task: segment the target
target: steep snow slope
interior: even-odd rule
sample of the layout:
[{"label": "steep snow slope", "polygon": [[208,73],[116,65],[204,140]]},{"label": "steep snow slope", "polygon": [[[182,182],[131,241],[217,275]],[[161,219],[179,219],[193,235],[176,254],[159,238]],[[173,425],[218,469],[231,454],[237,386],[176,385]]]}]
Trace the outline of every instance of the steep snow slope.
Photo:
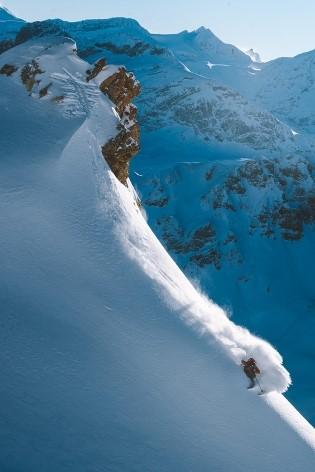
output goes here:
[{"label": "steep snow slope", "polygon": [[[142,150],[132,168],[145,178],[137,178],[137,185],[142,195],[150,223],[177,261],[191,276],[199,278],[204,289],[215,299],[228,306],[236,321],[245,324],[277,345],[286,356],[295,383],[288,395],[310,420],[314,421],[314,384],[312,372],[313,344],[307,334],[312,332],[314,313],[313,269],[309,259],[314,243],[314,181],[312,167],[314,151],[314,138],[296,130],[294,116],[288,126],[266,110],[279,100],[283,102],[278,115],[284,120],[291,107],[291,91],[295,95],[294,103],[300,102],[300,86],[311,77],[311,57],[310,53],[296,70],[295,59],[274,61],[268,64],[253,64],[246,55],[233,46],[224,44],[204,27],[192,33],[185,32],[175,35],[152,35],[133,20],[121,18],[70,23],[54,20],[30,25],[18,35],[18,42],[34,36],[61,35],[65,32],[77,40],[80,55],[92,62],[103,55],[112,62],[122,62],[137,73],[142,85],[142,94],[138,101],[142,131]],[[206,241],[192,242],[197,231],[210,224],[212,228],[205,231]],[[254,159],[252,169],[247,169],[245,158]],[[283,334],[272,327],[278,319]],[[210,178],[215,165],[220,171],[215,173],[215,181]],[[276,84],[276,93],[267,85],[270,81]],[[308,95],[308,107],[312,104],[311,86]],[[295,79],[285,83],[286,72]],[[261,99],[255,92],[263,84]],[[296,340],[294,334],[298,326],[300,334]],[[238,234],[238,242],[228,240]],[[288,271],[288,257],[291,263]]]},{"label": "steep snow slope", "polygon": [[300,157],[287,159],[275,159],[224,161],[209,163],[183,163],[162,172],[133,176],[137,186],[141,191],[142,201],[148,211],[149,223],[174,258],[190,277],[199,281],[203,289],[222,305],[226,306],[234,320],[248,326],[254,331],[267,338],[284,353],[292,374],[294,387],[287,394],[314,423],[315,400],[313,387],[315,380],[312,364],[314,348],[313,338],[314,328],[314,267],[312,256],[315,239],[314,227],[315,217],[315,186],[314,163]]},{"label": "steep snow slope", "polygon": [[[274,392],[261,398],[246,390],[246,380],[236,364],[242,356],[254,354],[263,366],[265,387],[280,391],[286,388],[288,376],[281,364],[281,358],[271,346],[231,323],[221,309],[196,292],[148,228],[135,202],[132,192],[120,184],[110,172],[101,153],[102,144],[117,132],[117,118],[112,103],[95,88],[92,104],[90,100],[90,84],[83,85],[82,75],[87,67],[73,52],[73,42],[61,39],[53,44],[32,42],[6,53],[0,60],[20,64],[34,59],[50,75],[52,95],[61,85],[56,78],[67,70],[76,86],[64,100],[78,100],[78,113],[66,114],[62,105],[28,92],[17,73],[1,77],[1,173],[1,214],[3,231],[0,246],[2,264],[1,277],[2,316],[0,349],[2,357],[1,410],[1,429],[2,444],[0,459],[2,470],[91,471],[155,470],[276,471],[311,471],[315,463],[315,431],[279,393]],[[201,338],[183,323],[182,319],[205,335]]]},{"label": "steep snow slope", "polygon": [[315,51],[311,51],[299,55],[293,58],[280,58],[265,64],[245,94],[252,98],[260,105],[265,107],[281,119],[283,119],[298,131],[314,133],[315,127],[314,103],[315,95]]}]

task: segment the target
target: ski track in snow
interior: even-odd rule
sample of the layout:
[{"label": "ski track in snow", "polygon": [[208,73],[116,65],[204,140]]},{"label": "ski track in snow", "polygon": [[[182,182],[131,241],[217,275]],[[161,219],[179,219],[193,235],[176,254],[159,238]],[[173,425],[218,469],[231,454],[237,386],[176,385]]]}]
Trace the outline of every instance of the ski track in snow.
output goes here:
[{"label": "ski track in snow", "polygon": [[63,68],[65,74],[55,73],[50,75],[55,81],[61,85],[65,98],[63,102],[64,114],[67,118],[84,116],[88,116],[88,115],[94,106],[100,94],[99,90],[95,83],[86,83],[74,77],[67,69]]}]

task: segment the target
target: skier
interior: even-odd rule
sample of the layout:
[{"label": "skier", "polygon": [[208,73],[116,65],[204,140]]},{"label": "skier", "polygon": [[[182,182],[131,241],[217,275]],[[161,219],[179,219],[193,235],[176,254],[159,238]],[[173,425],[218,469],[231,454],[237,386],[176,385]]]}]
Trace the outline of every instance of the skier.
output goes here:
[{"label": "skier", "polygon": [[250,380],[250,384],[248,388],[249,389],[255,387],[256,383],[256,378],[257,374],[260,374],[260,369],[257,367],[255,359],[251,358],[250,358],[246,361],[247,360],[242,360],[242,366],[244,371],[246,375]]}]

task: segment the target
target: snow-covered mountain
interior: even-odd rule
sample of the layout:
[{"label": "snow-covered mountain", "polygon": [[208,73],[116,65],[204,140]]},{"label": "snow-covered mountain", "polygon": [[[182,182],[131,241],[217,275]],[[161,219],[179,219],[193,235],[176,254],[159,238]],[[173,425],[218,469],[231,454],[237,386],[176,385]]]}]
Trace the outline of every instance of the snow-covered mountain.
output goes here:
[{"label": "snow-covered mountain", "polygon": [[[157,470],[195,470],[238,471],[251,470],[255,455],[255,470],[282,472],[311,471],[315,464],[315,431],[280,393],[286,390],[290,379],[280,356],[271,345],[231,322],[220,308],[194,288],[167,253],[145,222],[130,180],[120,183],[105,162],[110,157],[104,147],[130,128],[129,102],[121,115],[121,97],[136,93],[137,83],[124,69],[99,62],[92,66],[77,57],[75,42],[60,36],[30,40],[9,50],[0,56],[1,76],[1,199],[2,237],[0,242],[2,315],[0,348],[2,360],[1,409],[1,470],[92,471]],[[261,384],[267,394],[260,396],[246,390],[246,379],[239,367],[240,359],[254,355],[262,370]],[[122,152],[129,148],[127,140],[121,147]],[[131,80],[135,87],[124,88]]]},{"label": "snow-covered mountain", "polygon": [[[66,34],[76,40],[80,56],[92,63],[104,56],[112,63],[122,62],[136,74],[142,85],[142,92],[137,101],[142,132],[140,154],[134,162],[134,180],[141,195],[150,223],[168,249],[188,275],[200,280],[203,288],[209,295],[228,307],[235,320],[245,324],[277,345],[288,359],[295,384],[287,394],[314,423],[314,378],[310,366],[313,355],[312,340],[308,340],[313,328],[314,311],[312,282],[313,271],[309,256],[314,243],[314,171],[314,139],[306,127],[302,131],[289,113],[292,92],[295,103],[300,103],[304,92],[308,94],[308,114],[312,114],[312,88],[305,92],[301,72],[312,68],[311,53],[304,57],[310,63],[297,68],[299,57],[262,64],[252,63],[248,56],[233,46],[224,44],[205,27],[190,33],[186,31],[175,35],[152,35],[134,20],[117,18],[106,20],[93,20],[71,23],[55,20],[28,25],[17,35],[17,43],[35,37]],[[290,82],[280,94],[281,83],[274,79],[275,91],[268,102],[267,85],[276,68],[281,69],[282,62],[295,75],[294,84]],[[192,242],[201,229],[206,234],[206,241]],[[277,111],[274,106],[281,97],[287,108]],[[281,331],[273,329],[275,320],[279,321]],[[297,325],[301,334],[295,339]],[[210,178],[215,169],[215,182]],[[289,254],[291,269],[287,270]],[[178,244],[186,250],[178,250]]]},{"label": "snow-covered mountain", "polygon": [[311,51],[299,55],[293,58],[280,58],[265,64],[263,66],[252,86],[252,91],[249,87],[248,95],[254,98],[256,102],[263,106],[288,123],[297,131],[314,133],[315,127],[314,104],[315,88],[314,84],[315,76],[315,51]]},{"label": "snow-covered mountain", "polygon": [[[298,135],[263,108],[245,98],[235,90],[221,83],[226,74],[230,77],[250,77],[252,73],[250,57],[233,46],[222,43],[210,30],[202,28],[191,33],[185,31],[176,35],[152,35],[133,20],[122,18],[105,20],[92,20],[75,23],[69,23],[58,20],[50,20],[26,26],[17,36],[18,43],[33,37],[49,35],[67,34],[77,42],[79,55],[92,62],[105,55],[109,62],[121,61],[136,74],[142,84],[143,92],[138,102],[140,122],[145,131],[144,138],[145,146],[157,140],[159,144],[150,162],[157,162],[155,153],[159,154],[159,166],[161,167],[164,155],[168,162],[172,159],[176,162],[185,154],[190,161],[192,153],[198,152],[198,158],[207,160],[219,152],[234,158],[236,154],[250,156],[257,151],[282,152],[312,152],[314,145],[313,138]],[[151,151],[146,153],[143,160],[144,164],[148,163],[147,155],[153,155]],[[177,149],[171,148],[174,143]]]},{"label": "snow-covered mountain", "polygon": [[[241,470],[251,470],[244,447],[256,450],[260,470],[312,470],[313,460],[287,425],[279,421],[278,412],[312,443],[313,431],[280,395],[273,393],[264,398],[276,413],[243,389],[246,382],[227,357],[238,364],[242,355],[253,355],[271,376],[263,380],[265,389],[284,391],[289,380],[277,353],[268,345],[231,324],[222,311],[197,292],[170,259],[145,224],[128,178],[129,162],[139,146],[139,132],[130,98],[136,100],[141,128],[141,151],[132,165],[132,181],[136,184],[151,227],[188,276],[232,315],[233,319],[271,341],[284,355],[295,382],[287,394],[306,417],[314,421],[314,377],[312,372],[314,315],[313,269],[311,257],[314,240],[314,140],[307,127],[296,129],[294,120],[272,107],[281,94],[268,101],[266,89],[259,96],[259,84],[267,83],[267,72],[283,61],[290,72],[298,58],[258,65],[236,47],[224,44],[205,28],[176,35],[152,35],[134,20],[118,18],[67,23],[57,19],[24,26],[21,22],[2,21],[0,28],[2,50],[9,49],[0,56],[3,144],[3,218],[10,223],[2,249],[6,262],[3,274],[5,308],[4,353],[14,353],[7,365],[9,383],[2,389],[7,399],[16,390],[9,403],[17,415],[4,414],[9,432],[5,445],[10,452],[2,467],[19,460],[34,471],[40,461],[52,460],[51,470],[81,469],[93,454],[98,466],[106,461],[110,470],[126,470],[131,461],[140,470],[203,470],[209,467],[227,471],[233,462]],[[15,453],[14,440],[20,452],[31,447],[27,436],[52,447],[26,458]],[[178,321],[176,315],[209,336],[210,346]],[[140,79],[142,92],[138,99],[139,85],[123,67],[104,66],[103,56],[110,63],[124,64]],[[278,430],[288,445],[271,443],[269,431]],[[298,74],[292,77],[296,98],[302,93]],[[116,182],[103,161],[103,156],[124,186]],[[21,396],[22,386],[31,409],[27,413]],[[19,339],[14,338],[12,325],[19,327]],[[79,442],[87,445],[77,457]],[[222,445],[229,443],[229,458]],[[25,424],[18,422],[19,415],[27,420]],[[62,432],[56,439],[56,428]]]}]

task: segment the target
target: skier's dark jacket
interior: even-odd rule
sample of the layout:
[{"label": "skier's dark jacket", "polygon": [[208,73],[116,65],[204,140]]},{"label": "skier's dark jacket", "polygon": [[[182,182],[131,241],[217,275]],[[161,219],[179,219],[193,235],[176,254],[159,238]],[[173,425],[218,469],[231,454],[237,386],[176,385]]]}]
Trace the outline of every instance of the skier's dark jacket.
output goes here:
[{"label": "skier's dark jacket", "polygon": [[254,379],[256,378],[256,374],[260,374],[260,369],[257,367],[256,362],[253,358],[249,358],[247,361],[243,360],[242,361],[242,365],[245,373],[250,379]]}]

